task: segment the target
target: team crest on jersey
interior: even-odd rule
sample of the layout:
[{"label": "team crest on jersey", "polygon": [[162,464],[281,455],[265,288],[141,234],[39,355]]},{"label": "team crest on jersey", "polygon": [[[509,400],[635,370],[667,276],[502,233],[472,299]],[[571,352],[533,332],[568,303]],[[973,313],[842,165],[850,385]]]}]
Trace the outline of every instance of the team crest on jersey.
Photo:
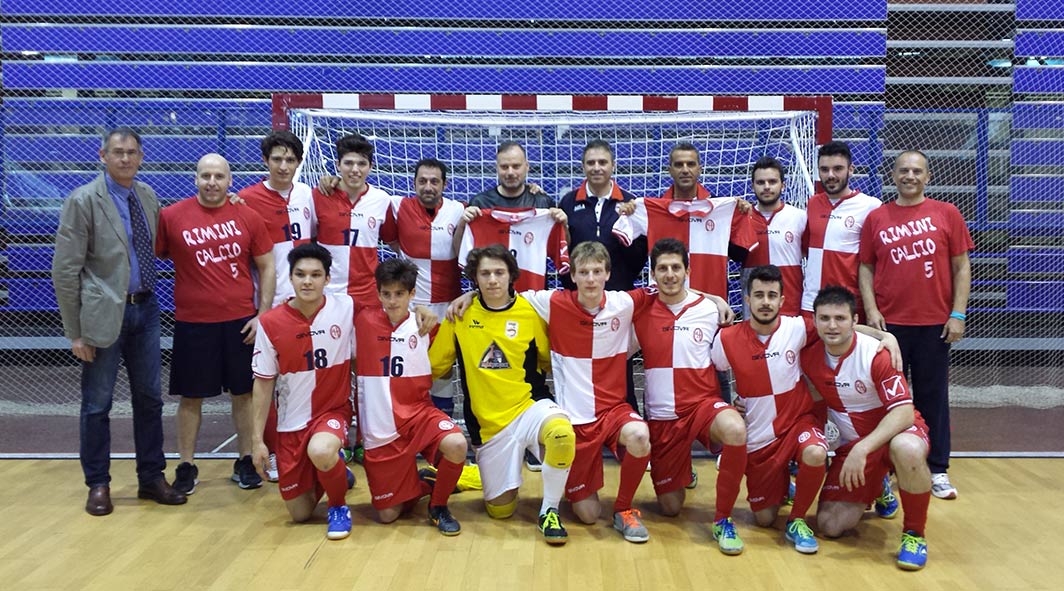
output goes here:
[{"label": "team crest on jersey", "polygon": [[628,415],[632,418],[638,420],[642,420],[642,417],[636,413],[634,412],[632,412]]},{"label": "team crest on jersey", "polygon": [[907,393],[903,376],[897,375],[882,381],[881,386],[888,400],[893,400],[902,397]]},{"label": "team crest on jersey", "polygon": [[335,419],[328,419],[327,424],[330,429],[337,430],[341,429],[342,426],[339,420]]},{"label": "team crest on jersey", "polygon": [[856,391],[860,394],[864,394],[867,392],[867,388],[865,384],[861,380],[857,380],[854,386]]},{"label": "team crest on jersey", "polygon": [[614,317],[611,321],[611,323],[610,327],[612,332],[614,332],[618,331],[620,326],[620,322],[619,318]]},{"label": "team crest on jersey", "polygon": [[337,325],[333,324],[329,330],[330,337],[335,340],[340,338],[341,334],[341,328]]},{"label": "team crest on jersey", "polygon": [[447,228],[448,234],[453,236],[454,233],[456,228],[454,224],[448,224]]},{"label": "team crest on jersey", "polygon": [[441,420],[438,424],[438,428],[442,431],[448,431],[452,430],[455,426],[455,424],[449,420]]},{"label": "team crest on jersey", "polygon": [[374,229],[377,223],[377,219],[371,216],[367,220],[367,224],[370,229]]},{"label": "team crest on jersey", "polygon": [[728,403],[721,401],[717,401],[719,402],[714,403],[713,408],[716,409],[724,408],[729,406]]},{"label": "team crest on jersey", "polygon": [[847,216],[847,217],[844,222],[845,227],[850,228],[852,228],[855,224],[855,218],[852,216]]},{"label": "team crest on jersey", "polygon": [[799,434],[798,441],[799,443],[803,443],[808,440],[811,436],[811,434],[807,431],[803,431],[803,432]]},{"label": "team crest on jersey", "polygon": [[533,243],[534,239],[534,234],[531,232],[526,232],[523,237],[523,241],[525,245],[530,245]]},{"label": "team crest on jersey", "polygon": [[410,335],[408,339],[408,345],[411,350],[415,349],[417,348],[418,342],[417,335]]},{"label": "team crest on jersey", "polygon": [[310,218],[310,211],[308,207],[304,207],[302,210],[302,213],[305,220],[309,220]]},{"label": "team crest on jersey", "polygon": [[692,334],[693,341],[697,343],[701,343],[704,337],[704,333],[700,327],[696,327]]},{"label": "team crest on jersey", "polygon": [[503,351],[494,340],[485,351],[479,364],[479,368],[492,370],[509,369],[511,367]]},{"label": "team crest on jersey", "polygon": [[792,232],[791,231],[787,231],[784,236],[786,242],[789,243],[793,243],[794,241],[794,236]]},{"label": "team crest on jersey", "polygon": [[715,222],[711,219],[706,219],[704,226],[706,231],[713,232],[715,229]]},{"label": "team crest on jersey", "polygon": [[785,354],[785,359],[789,365],[794,365],[796,358],[796,353],[792,350],[787,350]]},{"label": "team crest on jersey", "polygon": [[505,325],[505,334],[508,338],[512,339],[517,337],[519,327],[519,323],[516,321],[507,321]]}]

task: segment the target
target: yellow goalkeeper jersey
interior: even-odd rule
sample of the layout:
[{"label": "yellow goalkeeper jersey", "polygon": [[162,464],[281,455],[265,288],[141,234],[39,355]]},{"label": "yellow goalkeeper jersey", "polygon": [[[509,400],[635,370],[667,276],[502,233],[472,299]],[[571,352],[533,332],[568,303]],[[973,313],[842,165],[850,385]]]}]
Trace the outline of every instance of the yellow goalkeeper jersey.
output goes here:
[{"label": "yellow goalkeeper jersey", "polygon": [[526,300],[518,296],[508,308],[496,311],[484,308],[478,296],[461,319],[443,321],[430,349],[433,377],[439,378],[447,374],[457,358],[461,377],[464,401],[464,416],[473,444],[480,445],[488,441],[533,404],[536,400],[552,397],[545,381],[545,374],[550,368],[550,352],[546,324]]}]

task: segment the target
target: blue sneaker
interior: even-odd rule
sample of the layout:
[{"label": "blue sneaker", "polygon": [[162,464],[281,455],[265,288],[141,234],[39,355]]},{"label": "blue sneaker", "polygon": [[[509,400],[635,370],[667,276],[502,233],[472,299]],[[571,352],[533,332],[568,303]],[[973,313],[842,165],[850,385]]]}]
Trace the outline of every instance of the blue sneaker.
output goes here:
[{"label": "blue sneaker", "polygon": [[797,551],[804,554],[815,554],[818,550],[818,545],[813,532],[804,519],[798,518],[787,523],[785,534],[786,539],[793,544]]},{"label": "blue sneaker", "polygon": [[331,540],[339,540],[348,537],[351,531],[352,523],[351,514],[347,505],[328,507],[328,528],[327,537]]},{"label": "blue sneaker", "polygon": [[874,510],[878,517],[885,519],[893,519],[897,515],[899,508],[899,503],[896,496],[893,492],[890,481],[890,475],[884,476],[882,494],[874,500]]},{"label": "blue sneaker", "polygon": [[920,570],[926,565],[928,548],[927,543],[925,538],[917,535],[912,531],[907,531],[903,533],[896,563],[898,567],[904,570]]}]

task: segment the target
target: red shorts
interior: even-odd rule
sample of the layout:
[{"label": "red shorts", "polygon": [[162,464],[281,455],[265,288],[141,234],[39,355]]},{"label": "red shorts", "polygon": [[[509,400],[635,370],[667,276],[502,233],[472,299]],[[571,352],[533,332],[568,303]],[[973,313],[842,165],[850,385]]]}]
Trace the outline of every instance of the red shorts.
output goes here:
[{"label": "red shorts", "polygon": [[574,426],[576,437],[576,451],[566,485],[566,495],[570,502],[578,502],[587,498],[603,487],[602,446],[607,447],[616,458],[621,459],[618,447],[620,432],[623,426],[630,422],[643,422],[642,418],[625,402],[601,414],[595,422]]},{"label": "red shorts", "polygon": [[277,433],[277,447],[274,451],[277,457],[279,491],[285,501],[291,500],[309,492],[314,493],[319,501],[324,493],[318,482],[317,470],[306,452],[309,441],[316,433],[331,433],[340,439],[342,447],[346,443],[349,421],[347,413],[338,411],[324,413],[310,422],[306,428],[297,431]]},{"label": "red shorts", "polygon": [[712,424],[720,412],[733,408],[718,396],[711,396],[699,402],[693,411],[675,420],[648,420],[651,446],[651,476],[656,494],[661,495],[682,489],[691,481],[691,450],[693,442],[697,440],[708,450],[710,446],[709,431]]},{"label": "red shorts", "polygon": [[767,446],[748,454],[746,472],[748,500],[753,511],[757,511],[782,504],[787,495],[790,481],[789,464],[791,460],[799,461],[804,450],[808,447],[818,445],[828,450],[821,426],[811,414],[806,414],[799,417],[794,425],[784,434]]},{"label": "red shorts", "polygon": [[[882,494],[884,478],[894,467],[889,454],[889,444],[881,447],[867,456],[864,473],[865,481],[864,487],[850,491],[840,484],[840,473],[849,452],[859,440],[855,440],[837,449],[826,476],[820,495],[821,502],[825,501],[858,503],[867,505]],[[930,449],[930,442],[927,428],[922,417],[917,416],[913,426],[902,432],[917,435]]]},{"label": "red shorts", "polygon": [[417,454],[421,454],[426,460],[435,465],[439,445],[443,438],[452,433],[461,433],[461,429],[445,414],[426,401],[425,407],[401,427],[398,438],[383,446],[365,450],[364,466],[370,491],[372,506],[378,510],[397,505],[420,496],[422,489],[417,473]]}]

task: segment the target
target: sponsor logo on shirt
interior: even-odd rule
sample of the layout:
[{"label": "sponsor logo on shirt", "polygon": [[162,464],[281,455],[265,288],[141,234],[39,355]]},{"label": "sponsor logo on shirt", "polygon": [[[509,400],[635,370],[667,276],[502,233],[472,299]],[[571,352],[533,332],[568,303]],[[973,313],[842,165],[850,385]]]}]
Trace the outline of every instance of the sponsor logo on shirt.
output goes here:
[{"label": "sponsor logo on shirt", "polygon": [[389,498],[395,495],[391,492],[380,495],[375,495],[372,500],[381,500]]},{"label": "sponsor logo on shirt", "polygon": [[780,356],[780,352],[777,351],[773,352],[766,351],[763,353],[759,353],[752,355],[751,359],[755,361],[758,360],[765,359],[765,360],[777,358]]},{"label": "sponsor logo on shirt", "polygon": [[902,397],[907,394],[904,379],[898,374],[880,382],[888,400],[893,400]]},{"label": "sponsor logo on shirt", "polygon": [[468,328],[482,329],[486,328],[477,320],[475,319],[474,318],[468,326]]},{"label": "sponsor logo on shirt", "polygon": [[321,336],[325,334],[325,329],[319,329],[315,330],[311,329],[306,332],[297,334],[296,337],[298,339],[317,336]]},{"label": "sponsor logo on shirt", "polygon": [[485,351],[478,366],[480,369],[495,370],[510,369],[511,367],[504,353],[494,340]]},{"label": "sponsor logo on shirt", "polygon": [[295,489],[299,487],[299,483],[292,483],[294,484],[287,485],[280,488],[281,492],[286,492]]}]

